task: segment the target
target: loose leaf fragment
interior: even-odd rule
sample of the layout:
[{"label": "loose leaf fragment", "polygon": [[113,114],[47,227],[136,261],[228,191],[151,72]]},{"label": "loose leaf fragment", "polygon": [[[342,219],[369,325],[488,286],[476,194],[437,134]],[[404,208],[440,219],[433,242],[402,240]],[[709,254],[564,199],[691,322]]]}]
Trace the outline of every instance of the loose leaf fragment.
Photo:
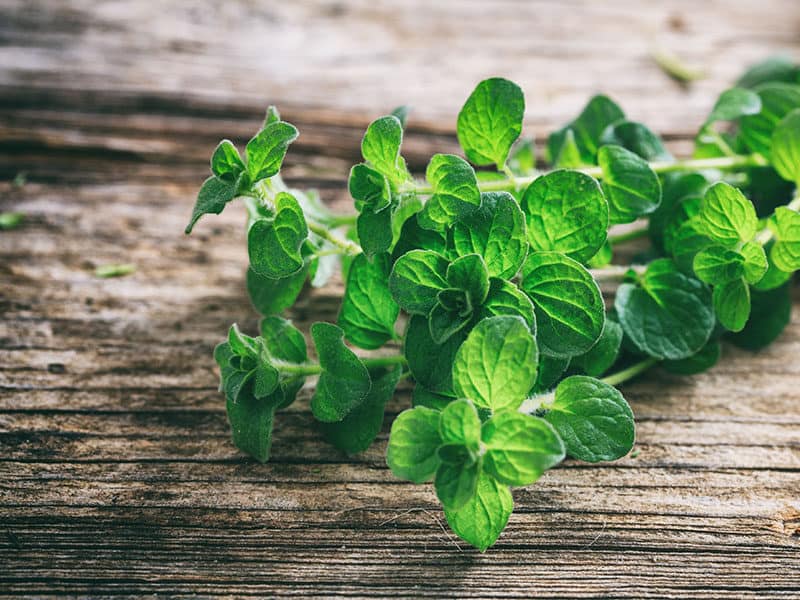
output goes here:
[{"label": "loose leaf fragment", "polygon": [[563,441],[569,456],[588,462],[594,462],[615,460],[624,456],[631,450],[635,437],[634,417],[629,405],[617,389],[599,380],[584,376],[572,376],[561,382],[556,389],[553,403],[548,406],[544,419],[554,427]]},{"label": "loose leaf fragment", "polygon": [[597,180],[578,171],[558,170],[535,179],[525,191],[521,203],[527,218],[527,231],[531,249],[535,251],[557,251],[579,262],[587,261],[596,254],[606,240],[608,224],[608,206]]},{"label": "loose leaf fragment", "polygon": [[253,222],[248,232],[248,250],[251,267],[256,273],[268,278],[279,279],[291,276],[301,270],[304,264],[301,248],[308,236],[308,230],[303,211],[295,198],[290,193],[282,192],[275,197],[275,216],[271,219],[259,219]]},{"label": "loose leaf fragment", "polygon": [[344,332],[338,327],[329,323],[319,322],[311,325],[311,333],[317,352],[322,370],[311,404],[312,412],[317,419],[324,422],[336,422],[342,420],[364,401],[371,388],[371,381],[369,373],[361,361],[343,342]]},{"label": "loose leaf fragment", "polygon": [[366,349],[374,349],[381,346],[394,336],[394,325],[399,313],[399,307],[392,297],[388,285],[388,277],[390,266],[389,256],[385,254],[377,256],[371,263],[363,253],[353,259],[348,275],[344,296],[338,319],[338,323],[351,343]]},{"label": "loose leaf fragment", "polygon": [[500,78],[490,78],[479,83],[462,108],[457,118],[457,134],[459,142],[469,160],[474,164],[481,166],[494,164],[501,170],[506,162],[510,148],[521,132],[525,105],[523,93],[517,85],[510,81]]},{"label": "loose leaf fragment", "polygon": [[608,145],[600,148],[598,154],[598,162],[603,172],[603,187],[608,203],[611,223],[629,223],[656,210],[661,202],[661,187],[658,177],[645,160],[632,152],[620,146]]},{"label": "loose leaf fragment", "polygon": [[535,340],[524,320],[520,317],[500,316],[487,318],[478,323],[458,350],[453,366],[453,382],[455,391],[458,396],[471,399],[479,406],[496,411],[506,409],[515,409],[520,405],[535,382],[538,359],[538,353]]}]

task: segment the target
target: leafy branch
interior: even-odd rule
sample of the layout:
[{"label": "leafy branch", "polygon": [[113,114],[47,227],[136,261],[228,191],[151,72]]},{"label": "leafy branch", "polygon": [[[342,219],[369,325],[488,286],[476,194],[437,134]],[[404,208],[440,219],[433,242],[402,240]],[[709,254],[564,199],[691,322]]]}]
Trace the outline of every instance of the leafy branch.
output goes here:
[{"label": "leafy branch", "polygon": [[[431,481],[453,531],[482,551],[496,542],[513,511],[512,487],[530,485],[566,457],[593,463],[626,457],[635,443],[634,414],[617,387],[656,367],[681,376],[709,370],[720,358],[723,339],[754,351],[771,343],[788,323],[791,305],[788,280],[800,266],[800,93],[796,69],[767,62],[748,71],[736,86],[722,93],[697,134],[693,157],[677,160],[647,126],[627,119],[621,108],[607,96],[594,96],[577,117],[547,138],[545,157],[537,158],[532,140],[521,138],[525,100],[520,88],[506,79],[490,78],[477,85],[458,115],[456,132],[464,157],[439,153],[430,158],[423,181],[412,176],[401,153],[407,108],[376,119],[367,128],[361,146],[363,161],[352,168],[347,182],[355,214],[334,215],[313,191],[286,186],[280,173],[286,152],[299,133],[270,106],[263,126],[240,153],[231,141],[223,140],[211,156],[211,175],[202,185],[186,233],[206,214],[219,214],[234,198],[241,198],[247,208],[248,294],[264,318],[255,338],[234,327],[215,351],[235,445],[261,462],[269,460],[275,412],[291,404],[309,377],[316,380],[310,408],[326,439],[345,453],[358,453],[370,446],[382,428],[385,406],[401,379],[413,381],[412,407],[400,413],[392,424],[386,463],[397,477],[418,483]],[[340,268],[346,284],[336,324],[317,322],[309,330],[317,359],[310,359],[305,335],[279,314],[291,307],[307,282],[319,288]],[[637,265],[618,264],[614,256],[618,245],[647,238],[651,244]],[[634,229],[608,235],[613,225],[634,223]],[[611,308],[602,296],[614,290]]]}]

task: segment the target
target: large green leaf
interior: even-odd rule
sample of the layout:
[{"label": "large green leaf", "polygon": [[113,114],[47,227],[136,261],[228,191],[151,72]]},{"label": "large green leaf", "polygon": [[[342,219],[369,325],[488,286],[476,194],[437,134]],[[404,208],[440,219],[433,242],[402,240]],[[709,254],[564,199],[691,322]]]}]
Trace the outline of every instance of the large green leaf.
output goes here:
[{"label": "large green leaf", "polygon": [[402,412],[397,416],[392,425],[386,456],[387,463],[396,477],[416,483],[421,483],[432,478],[441,463],[437,451],[442,442],[439,432],[439,411],[420,406]]},{"label": "large green leaf", "polygon": [[699,214],[696,218],[696,228],[703,234],[722,245],[729,247],[750,241],[756,233],[758,221],[753,204],[744,196],[740,190],[724,182],[718,182],[709,188],[705,193]]},{"label": "large green leaf", "polygon": [[555,428],[566,446],[566,452],[572,457],[588,462],[594,462],[615,460],[624,456],[632,449],[635,436],[634,417],[629,405],[617,389],[599,380],[584,376],[572,376],[561,382],[556,389],[554,400],[548,407],[544,418]]},{"label": "large green leaf", "polygon": [[479,476],[475,493],[472,498],[459,508],[454,511],[445,507],[445,517],[452,530],[460,537],[482,552],[494,544],[504,529],[513,510],[513,498],[508,486],[497,482],[488,472],[482,471]]},{"label": "large green leaf", "polygon": [[445,258],[436,252],[425,250],[412,250],[397,259],[390,274],[388,284],[393,298],[402,309],[411,314],[428,315],[436,303],[439,292],[449,287],[446,277],[449,264]]},{"label": "large green leaf", "polygon": [[599,149],[597,159],[603,173],[603,187],[608,204],[611,223],[629,223],[656,210],[661,202],[661,187],[658,177],[646,161],[634,153],[620,146],[606,145]]},{"label": "large green leaf", "polygon": [[581,262],[587,261],[596,254],[606,240],[608,224],[608,205],[599,185],[595,179],[577,171],[559,170],[535,179],[524,193],[521,204],[527,218],[527,232],[532,251],[557,251]]},{"label": "large green leaf", "polygon": [[488,192],[481,194],[481,207],[474,213],[456,224],[453,230],[453,238],[455,249],[459,255],[474,253],[480,254],[484,258],[490,276],[510,279],[518,272],[527,253],[527,246],[525,216],[513,196],[506,192]]},{"label": "large green leaf", "polygon": [[474,164],[483,166],[495,164],[499,170],[504,166],[511,146],[520,135],[525,107],[524,96],[520,88],[512,82],[501,78],[491,78],[480,82],[465,103],[458,116],[457,123],[457,134],[459,142],[469,160]]},{"label": "large green leaf", "polygon": [[589,272],[574,260],[556,252],[535,252],[529,256],[524,265],[521,286],[533,301],[536,311],[538,332],[537,337],[540,351],[553,357],[568,357],[582,354],[589,350],[601,336],[605,319],[604,303],[599,288]]},{"label": "large green leaf", "polygon": [[375,212],[379,212],[390,206],[392,199],[390,185],[385,175],[366,164],[361,163],[352,167],[348,181],[348,189],[355,202],[356,209],[360,212],[367,206]]},{"label": "large green leaf", "polygon": [[676,360],[690,356],[703,347],[710,337],[715,321],[710,292],[704,284],[681,273],[671,260],[660,259],[651,263],[638,284],[624,283],[619,287],[615,302],[615,308],[624,331],[638,349],[655,358]]},{"label": "large green leaf", "polygon": [[538,359],[538,353],[535,340],[526,323],[521,317],[499,316],[482,320],[475,326],[457,352],[453,366],[453,382],[455,391],[458,396],[471,399],[478,406],[493,410],[514,409],[520,405],[535,382]]},{"label": "large green leaf", "polygon": [[349,270],[346,287],[338,319],[338,323],[351,343],[366,349],[374,349],[381,346],[394,336],[394,325],[399,313],[399,307],[392,297],[388,285],[388,278],[390,266],[389,256],[385,254],[379,255],[371,262],[361,253],[353,261]]}]

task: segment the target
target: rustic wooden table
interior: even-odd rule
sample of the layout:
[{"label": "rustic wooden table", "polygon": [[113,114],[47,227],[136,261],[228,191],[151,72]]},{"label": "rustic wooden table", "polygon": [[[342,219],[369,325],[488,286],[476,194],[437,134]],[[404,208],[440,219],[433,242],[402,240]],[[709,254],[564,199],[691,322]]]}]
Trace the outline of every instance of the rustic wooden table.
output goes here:
[{"label": "rustic wooden table", "polygon": [[[474,83],[494,73],[516,79],[528,93],[527,131],[539,137],[574,114],[592,92],[602,90],[617,98],[634,118],[652,124],[680,154],[715,97],[745,65],[778,50],[800,54],[800,8],[794,0],[703,2],[531,2],[329,1],[125,2],[7,0],[0,5],[0,183],[0,209],[26,213],[23,227],[0,234],[0,595],[146,595],[144,594],[486,597],[799,597],[800,582],[800,322],[793,324],[772,348],[753,356],[726,346],[724,362],[705,375],[683,379],[659,373],[624,388],[638,420],[638,455],[610,465],[589,466],[569,460],[531,488],[515,491],[517,509],[496,548],[481,556],[447,533],[432,490],[396,481],[384,464],[386,432],[367,453],[349,459],[319,440],[308,409],[309,390],[278,421],[273,460],[265,466],[243,458],[232,445],[210,351],[233,320],[252,330],[258,321],[243,291],[243,210],[239,206],[201,222],[192,238],[181,234],[212,149],[222,136],[242,141],[257,127],[266,103],[276,103],[303,134],[288,154],[287,175],[294,183],[319,187],[327,201],[345,206],[344,176],[357,157],[361,132],[370,119],[403,102],[415,105],[405,152],[417,173],[434,150],[454,150],[454,116]],[[664,76],[648,55],[659,44],[708,70],[708,77],[686,90]],[[292,317],[304,326],[312,319],[335,319],[337,285],[305,295]],[[134,262],[137,272],[121,279],[96,279],[95,265]],[[408,391],[401,391],[389,407],[390,416],[409,404]],[[24,171],[28,182],[19,188],[10,181]]]}]

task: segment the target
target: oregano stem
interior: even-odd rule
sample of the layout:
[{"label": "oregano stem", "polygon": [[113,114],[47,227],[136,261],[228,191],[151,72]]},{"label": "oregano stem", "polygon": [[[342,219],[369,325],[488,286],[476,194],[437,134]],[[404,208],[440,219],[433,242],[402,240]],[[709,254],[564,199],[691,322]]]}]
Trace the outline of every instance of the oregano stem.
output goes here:
[{"label": "oregano stem", "polygon": [[338,237],[330,231],[330,228],[312,221],[307,222],[308,229],[323,239],[342,249],[344,254],[355,255],[362,253],[362,248],[354,242]]},{"label": "oregano stem", "polygon": [[601,381],[612,386],[616,386],[637,376],[657,364],[659,360],[655,358],[649,358],[636,363],[625,369],[602,378]]},{"label": "oregano stem", "polygon": [[612,246],[639,239],[647,236],[649,232],[648,227],[644,227],[635,229],[615,235],[609,235],[607,239]]},{"label": "oregano stem", "polygon": [[[296,376],[309,376],[318,375],[323,372],[322,366],[318,363],[312,363],[298,364],[275,360],[271,362],[282,374]],[[407,366],[407,360],[403,354],[387,356],[360,358],[361,362],[368,368],[372,368],[389,367],[397,365]]]}]

